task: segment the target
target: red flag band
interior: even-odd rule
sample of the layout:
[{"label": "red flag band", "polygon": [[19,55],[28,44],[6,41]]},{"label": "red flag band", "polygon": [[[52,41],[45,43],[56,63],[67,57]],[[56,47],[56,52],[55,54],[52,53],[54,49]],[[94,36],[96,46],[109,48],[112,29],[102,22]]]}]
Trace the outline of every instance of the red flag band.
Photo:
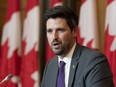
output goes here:
[{"label": "red flag band", "polygon": [[19,82],[20,66],[21,62],[20,64],[21,59],[20,57],[21,35],[21,30],[20,15],[19,8],[20,8],[19,6],[20,4],[19,0],[8,0],[8,3],[6,16],[4,25],[3,30],[2,36],[1,51],[1,60],[0,75],[0,82],[1,80],[1,79],[6,78],[4,77],[11,73],[12,75],[13,73],[13,76],[9,81],[5,82],[7,84],[1,84],[2,87],[18,87]]},{"label": "red flag band", "polygon": [[115,87],[116,87],[116,63],[115,65],[116,61],[116,23],[115,25],[116,21],[116,0],[107,0],[106,16],[105,25],[105,45],[104,50],[110,64],[110,66],[112,70],[114,79]]},{"label": "red flag band", "polygon": [[27,0],[26,9],[26,16],[24,20],[23,34],[22,45],[23,50],[22,52],[22,56],[21,71],[21,83],[22,87],[38,87],[39,85],[39,72],[38,68],[39,70],[38,64],[39,66],[38,62],[38,58],[39,50],[38,52],[39,31],[39,9],[40,11],[39,7],[39,3],[38,0]]}]

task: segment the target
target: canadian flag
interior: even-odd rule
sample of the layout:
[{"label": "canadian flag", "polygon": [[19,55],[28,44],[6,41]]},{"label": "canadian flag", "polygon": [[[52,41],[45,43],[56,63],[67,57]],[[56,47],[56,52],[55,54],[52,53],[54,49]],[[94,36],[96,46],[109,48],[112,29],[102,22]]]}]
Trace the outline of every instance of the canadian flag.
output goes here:
[{"label": "canadian flag", "polygon": [[38,55],[39,53],[38,48],[39,50],[38,46],[39,40],[39,16],[40,18],[39,12],[40,8],[39,10],[39,4],[38,0],[27,0],[26,9],[26,16],[24,22],[23,32],[22,47],[23,52],[22,53],[22,57],[21,72],[21,83],[22,87],[38,87],[39,85],[39,69],[38,64],[39,66],[38,62],[39,63]]},{"label": "canadian flag", "polygon": [[[46,63],[54,56],[56,55],[52,52],[52,51],[48,43],[48,41],[46,41]],[[50,3],[50,7],[58,6],[59,5],[63,5],[63,4],[62,0],[51,0]]]},{"label": "canadian flag", "polygon": [[99,47],[98,33],[97,22],[96,7],[96,2],[95,4],[96,0],[81,0],[81,6],[80,11],[79,24],[78,29],[79,27],[78,32],[78,36],[77,40],[78,39],[77,41],[81,44],[90,48],[94,49],[98,49]]},{"label": "canadian flag", "polygon": [[116,87],[116,0],[109,0],[107,1],[106,16],[105,31],[105,46],[104,50],[110,64],[113,74],[115,86]]},{"label": "canadian flag", "polygon": [[50,7],[61,5],[63,5],[63,4],[62,0],[51,0],[50,5]]},{"label": "canadian flag", "polygon": [[5,78],[8,74],[12,74],[13,76],[10,80],[0,85],[2,87],[18,87],[19,78],[20,72],[20,64],[21,59],[20,55],[21,41],[21,30],[20,15],[19,7],[20,3],[19,0],[8,0],[7,12],[6,15],[5,22],[3,28],[2,38],[1,45],[1,59],[0,74],[0,81],[4,79],[2,78]]}]

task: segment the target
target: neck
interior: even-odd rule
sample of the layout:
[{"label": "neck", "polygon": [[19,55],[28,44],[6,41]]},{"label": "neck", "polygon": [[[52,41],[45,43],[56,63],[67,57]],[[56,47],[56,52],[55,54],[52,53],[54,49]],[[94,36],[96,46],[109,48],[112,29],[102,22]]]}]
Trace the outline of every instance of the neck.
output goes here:
[{"label": "neck", "polygon": [[67,55],[68,55],[76,42],[75,42],[68,48],[70,48],[67,52],[62,55],[60,55],[61,59],[62,59]]}]

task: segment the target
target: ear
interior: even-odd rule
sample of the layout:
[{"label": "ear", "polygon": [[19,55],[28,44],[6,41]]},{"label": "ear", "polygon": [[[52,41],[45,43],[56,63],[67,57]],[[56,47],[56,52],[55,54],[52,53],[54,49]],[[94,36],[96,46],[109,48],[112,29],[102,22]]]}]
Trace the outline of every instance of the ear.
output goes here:
[{"label": "ear", "polygon": [[78,31],[77,33],[78,29],[78,25],[77,27],[76,25],[73,31],[74,38],[75,37],[77,37]]}]

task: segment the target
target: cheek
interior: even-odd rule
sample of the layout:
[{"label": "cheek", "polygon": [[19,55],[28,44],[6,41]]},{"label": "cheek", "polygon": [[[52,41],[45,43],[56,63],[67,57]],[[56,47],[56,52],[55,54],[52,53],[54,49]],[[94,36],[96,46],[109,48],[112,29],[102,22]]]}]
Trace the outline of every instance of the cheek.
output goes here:
[{"label": "cheek", "polygon": [[48,42],[52,42],[51,41],[52,38],[49,36],[47,36]]},{"label": "cheek", "polygon": [[47,38],[48,44],[50,46],[51,46],[51,42],[50,39]]},{"label": "cheek", "polygon": [[70,35],[71,34],[65,34],[61,36],[60,39],[62,39],[63,42],[69,42],[70,38],[71,38]]}]

